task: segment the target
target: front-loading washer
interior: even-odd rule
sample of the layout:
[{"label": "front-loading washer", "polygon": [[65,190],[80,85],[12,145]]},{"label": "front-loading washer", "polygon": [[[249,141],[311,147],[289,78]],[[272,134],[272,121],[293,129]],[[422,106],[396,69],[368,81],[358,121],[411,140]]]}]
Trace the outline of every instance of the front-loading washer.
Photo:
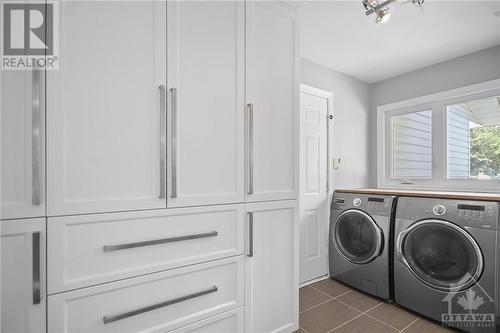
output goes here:
[{"label": "front-loading washer", "polygon": [[391,299],[390,278],[391,222],[391,213],[396,197],[388,196],[335,192],[331,206],[329,244],[329,263],[330,277],[375,296],[385,299]]},{"label": "front-loading washer", "polygon": [[445,326],[459,329],[468,332],[496,332],[495,316],[498,316],[496,281],[496,271],[498,263],[496,252],[497,231],[499,219],[499,203],[427,198],[411,198],[399,197],[394,228],[395,236],[394,263],[394,301],[407,308],[440,322]]}]

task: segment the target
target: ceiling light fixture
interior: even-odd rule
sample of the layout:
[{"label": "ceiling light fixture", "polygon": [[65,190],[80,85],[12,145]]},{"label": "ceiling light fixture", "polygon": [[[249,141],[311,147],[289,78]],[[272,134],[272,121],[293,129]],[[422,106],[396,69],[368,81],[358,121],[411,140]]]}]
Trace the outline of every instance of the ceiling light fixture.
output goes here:
[{"label": "ceiling light fixture", "polygon": [[[363,5],[366,11],[365,14],[368,16],[375,13],[376,14],[375,23],[379,24],[387,22],[391,14],[391,10],[390,5],[391,5],[398,0],[386,0],[380,3],[379,0],[362,0]],[[402,2],[403,4],[410,3],[422,7],[425,0],[407,0]]]}]

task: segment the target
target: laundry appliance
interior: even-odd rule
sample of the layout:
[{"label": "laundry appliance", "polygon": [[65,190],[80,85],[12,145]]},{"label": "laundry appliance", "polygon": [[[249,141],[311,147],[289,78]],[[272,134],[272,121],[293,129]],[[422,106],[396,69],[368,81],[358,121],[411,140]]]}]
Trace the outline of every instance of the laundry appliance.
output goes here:
[{"label": "laundry appliance", "polygon": [[495,315],[498,316],[496,281],[496,272],[499,259],[496,254],[497,232],[499,220],[499,203],[472,201],[425,198],[411,198],[399,197],[397,206],[394,230],[395,236],[394,263],[394,298],[395,302],[411,310],[443,323],[444,326],[454,327],[467,332],[495,332]]},{"label": "laundry appliance", "polygon": [[394,196],[373,195],[350,193],[343,193],[335,192],[331,206],[329,242],[329,262],[330,276],[335,279],[365,292],[384,299],[391,299],[390,286],[391,232],[391,213],[396,200]]}]

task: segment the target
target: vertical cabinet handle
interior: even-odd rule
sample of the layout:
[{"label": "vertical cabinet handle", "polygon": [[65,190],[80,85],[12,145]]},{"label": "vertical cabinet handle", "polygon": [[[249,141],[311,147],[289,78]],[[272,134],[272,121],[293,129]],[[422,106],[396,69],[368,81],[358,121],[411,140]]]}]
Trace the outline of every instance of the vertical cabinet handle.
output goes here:
[{"label": "vertical cabinet handle", "polygon": [[247,256],[249,257],[253,257],[253,221],[254,213],[252,212],[248,212],[248,252]]},{"label": "vertical cabinet handle", "polygon": [[41,131],[41,99],[42,91],[41,93],[42,86],[41,82],[42,72],[38,69],[34,69],[32,72],[32,205],[41,205]]},{"label": "vertical cabinet handle", "polygon": [[171,198],[177,198],[177,88],[170,88],[171,98],[171,154],[172,152],[171,159],[171,171],[172,177],[171,194]]},{"label": "vertical cabinet handle", "polygon": [[254,194],[254,171],[253,171],[254,149],[254,107],[252,103],[247,104],[248,120],[248,141],[249,139],[248,146],[248,189],[247,194]]},{"label": "vertical cabinet handle", "polygon": [[162,199],[166,198],[166,88],[163,84],[159,86],[160,96],[160,191],[159,198]]},{"label": "vertical cabinet handle", "polygon": [[41,251],[40,246],[41,248],[40,239],[40,232],[34,232],[32,235],[32,277],[33,283],[32,281],[33,297],[33,304],[40,304],[41,300],[41,279],[40,281],[41,274],[40,255]]}]

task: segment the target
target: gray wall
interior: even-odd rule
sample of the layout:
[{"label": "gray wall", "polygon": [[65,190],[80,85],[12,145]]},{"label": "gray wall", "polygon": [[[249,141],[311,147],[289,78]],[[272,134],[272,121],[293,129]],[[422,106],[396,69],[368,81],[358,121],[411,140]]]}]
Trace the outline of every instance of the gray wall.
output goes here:
[{"label": "gray wall", "polygon": [[376,167],[377,163],[376,146],[376,110],[377,106],[457,88],[482,82],[498,79],[500,78],[500,45],[492,48],[480,51],[444,62],[433,65],[376,83],[371,85],[372,103],[372,111],[370,114],[370,134],[371,138],[370,153],[371,168],[369,178],[372,186],[376,186]]},{"label": "gray wall", "polygon": [[369,85],[361,81],[306,60],[302,58],[301,67],[301,83],[334,93],[333,147],[334,151],[334,156],[342,159],[340,169],[334,170],[333,184],[335,188],[345,188],[366,187],[371,184],[369,171],[370,167],[369,153],[370,137],[370,114],[372,107]]},{"label": "gray wall", "polygon": [[500,46],[488,49],[437,64],[392,78],[370,85],[346,75],[303,59],[301,63],[301,83],[306,84],[332,92],[334,96],[334,133],[333,144],[335,156],[342,158],[341,168],[334,171],[334,188],[376,186],[376,167],[377,163],[376,142],[376,110],[377,106],[426,95],[500,78]]}]

